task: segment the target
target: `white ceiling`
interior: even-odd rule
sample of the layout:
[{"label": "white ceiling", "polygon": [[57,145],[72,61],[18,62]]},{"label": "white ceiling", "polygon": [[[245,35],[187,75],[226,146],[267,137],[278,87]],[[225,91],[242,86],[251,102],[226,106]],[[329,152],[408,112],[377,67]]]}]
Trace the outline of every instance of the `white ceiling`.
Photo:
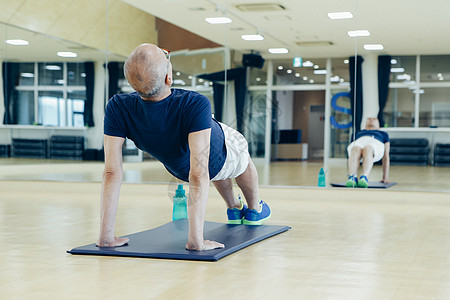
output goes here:
[{"label": "white ceiling", "polygon": [[[0,23],[0,48],[0,59],[11,61],[34,61],[44,61],[48,62],[57,61],[80,62],[87,61],[100,61],[108,59],[110,61],[121,61],[125,59],[121,56],[91,48],[50,36],[15,27],[15,26]],[[30,43],[26,46],[19,46],[9,45],[3,42],[8,39],[24,39]],[[75,58],[63,58],[56,55],[60,51],[68,51],[75,52],[79,55]]]},{"label": "white ceiling", "polygon": [[[400,55],[433,54],[450,54],[450,0],[331,0],[161,0],[156,1],[142,0],[121,0],[155,16],[217,43],[245,52],[256,49],[264,58],[290,58],[297,56],[313,58],[334,57],[347,57],[355,54],[355,52],[364,54],[363,44],[382,43],[384,50],[375,52],[379,54]],[[237,4],[273,3],[282,5],[286,9],[275,11],[245,12],[238,9]],[[232,24],[220,25],[210,25],[204,21],[204,17],[221,16],[222,12],[233,20]],[[351,11],[355,17],[347,20],[332,20],[327,17],[328,12]],[[264,41],[247,42],[241,39],[241,34],[255,34],[257,30],[265,36]],[[368,37],[349,38],[347,31],[366,28],[372,34]],[[275,47],[287,47],[290,53],[282,55],[268,54],[267,49]],[[322,46],[318,45],[304,46],[297,45],[298,42],[332,42],[333,45]]]}]

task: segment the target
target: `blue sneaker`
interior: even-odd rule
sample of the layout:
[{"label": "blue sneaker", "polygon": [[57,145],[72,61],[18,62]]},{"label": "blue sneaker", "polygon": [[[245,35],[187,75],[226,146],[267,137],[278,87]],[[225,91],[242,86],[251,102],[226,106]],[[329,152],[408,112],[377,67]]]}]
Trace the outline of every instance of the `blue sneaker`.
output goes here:
[{"label": "blue sneaker", "polygon": [[240,197],[238,198],[241,203],[241,207],[240,209],[236,208],[231,208],[233,209],[227,208],[228,221],[228,224],[242,224],[243,220],[245,216],[245,212],[246,212],[248,208],[247,205],[244,204]]},{"label": "blue sneaker", "polygon": [[269,219],[271,215],[271,211],[269,207],[264,201],[260,200],[259,205],[260,203],[260,209],[259,211],[252,209],[247,209],[245,213],[245,217],[243,221],[244,226],[245,225],[260,225],[264,222]]},{"label": "blue sneaker", "polygon": [[358,181],[358,187],[367,188],[368,188],[368,180],[366,176],[364,175],[360,176],[360,177]]},{"label": "blue sneaker", "polygon": [[351,187],[353,188],[358,186],[358,181],[357,177],[353,175],[349,175],[348,180],[347,180],[345,185],[347,186],[345,187]]}]

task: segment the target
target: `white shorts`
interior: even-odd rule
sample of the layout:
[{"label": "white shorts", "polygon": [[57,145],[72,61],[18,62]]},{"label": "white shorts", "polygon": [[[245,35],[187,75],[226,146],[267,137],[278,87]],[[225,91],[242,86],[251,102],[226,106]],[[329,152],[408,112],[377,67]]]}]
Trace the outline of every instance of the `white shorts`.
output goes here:
[{"label": "white shorts", "polygon": [[230,178],[235,178],[242,174],[247,169],[249,162],[249,158],[248,145],[246,140],[243,135],[236,130],[222,123],[219,123],[224,131],[225,141],[226,151],[227,149],[226,159],[224,165],[219,173],[213,178],[210,180],[215,181],[224,180]]},{"label": "white shorts", "polygon": [[383,158],[385,150],[384,144],[380,141],[371,136],[364,136],[357,139],[357,140],[353,142],[347,147],[348,155],[350,158],[351,151],[354,146],[356,146],[362,149],[367,146],[371,146],[373,148],[374,152],[374,162],[380,161]]}]

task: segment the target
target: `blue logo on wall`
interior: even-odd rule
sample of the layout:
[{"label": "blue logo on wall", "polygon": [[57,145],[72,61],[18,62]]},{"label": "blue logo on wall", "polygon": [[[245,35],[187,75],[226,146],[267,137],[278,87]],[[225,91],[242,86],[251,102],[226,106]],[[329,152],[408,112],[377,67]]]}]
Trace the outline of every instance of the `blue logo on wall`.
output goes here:
[{"label": "blue logo on wall", "polygon": [[[338,98],[342,97],[346,97],[350,99],[351,101],[350,94],[351,93],[346,92],[342,92],[334,95],[331,100],[331,105],[334,110],[341,112],[348,115],[352,116],[351,109],[350,109],[337,105],[337,102]],[[331,124],[334,128],[341,129],[346,129],[351,127],[352,125],[352,120],[348,123],[344,124],[339,124],[336,120],[334,116],[331,116],[330,119]]]}]

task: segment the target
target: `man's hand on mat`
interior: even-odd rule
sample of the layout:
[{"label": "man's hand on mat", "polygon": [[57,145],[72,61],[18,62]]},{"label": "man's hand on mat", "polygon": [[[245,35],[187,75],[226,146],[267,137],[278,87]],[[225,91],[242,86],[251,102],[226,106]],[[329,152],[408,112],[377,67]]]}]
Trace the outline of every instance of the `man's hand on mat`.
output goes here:
[{"label": "man's hand on mat", "polygon": [[129,240],[129,238],[121,238],[115,237],[114,240],[110,241],[106,240],[101,240],[97,241],[96,245],[99,247],[118,247],[123,246],[127,244]]},{"label": "man's hand on mat", "polygon": [[380,183],[389,184],[389,181],[384,179],[380,181],[382,182]]},{"label": "man's hand on mat", "polygon": [[186,248],[187,250],[196,251],[213,250],[211,249],[225,248],[225,245],[217,242],[208,240],[204,240],[202,245],[194,245],[189,243],[189,241],[186,245]]}]

